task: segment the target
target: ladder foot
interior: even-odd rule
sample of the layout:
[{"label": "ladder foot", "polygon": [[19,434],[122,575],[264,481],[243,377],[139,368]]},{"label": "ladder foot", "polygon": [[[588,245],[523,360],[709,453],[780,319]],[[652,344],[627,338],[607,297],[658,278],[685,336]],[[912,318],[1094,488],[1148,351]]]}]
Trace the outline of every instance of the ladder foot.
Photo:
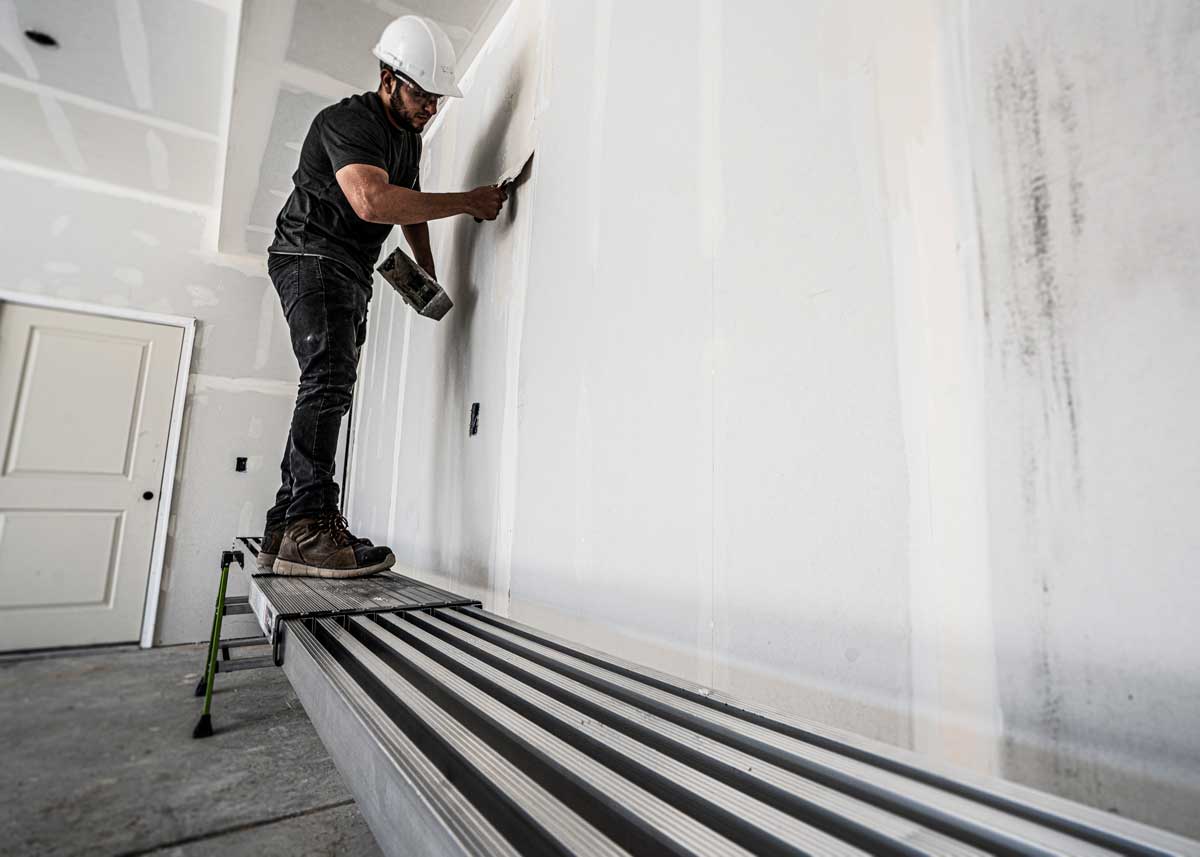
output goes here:
[{"label": "ladder foot", "polygon": [[193,731],[193,738],[196,739],[210,737],[213,733],[212,723],[210,714],[202,714]]}]

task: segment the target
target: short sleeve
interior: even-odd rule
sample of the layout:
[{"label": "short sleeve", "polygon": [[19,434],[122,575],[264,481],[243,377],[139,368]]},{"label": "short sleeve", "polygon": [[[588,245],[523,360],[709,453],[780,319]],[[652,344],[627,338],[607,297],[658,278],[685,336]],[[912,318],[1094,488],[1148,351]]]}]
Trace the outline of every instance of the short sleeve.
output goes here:
[{"label": "short sleeve", "polygon": [[367,121],[348,110],[335,110],[325,113],[321,131],[321,142],[330,161],[333,173],[350,164],[365,164],[387,170],[387,141],[384,130],[376,123]]}]

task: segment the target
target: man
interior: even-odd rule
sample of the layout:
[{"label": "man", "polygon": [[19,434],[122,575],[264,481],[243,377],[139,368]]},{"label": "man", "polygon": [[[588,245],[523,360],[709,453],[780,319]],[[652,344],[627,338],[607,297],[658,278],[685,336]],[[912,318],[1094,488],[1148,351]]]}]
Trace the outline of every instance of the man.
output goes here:
[{"label": "man", "polygon": [[436,113],[442,97],[462,95],[455,81],[455,54],[447,37],[435,23],[417,16],[403,16],[389,24],[374,51],[381,64],[378,91],[352,96],[319,112],[303,142],[292,193],[278,216],[274,240],[269,249],[268,271],[281,300],[300,370],[299,390],[281,466],[282,484],[267,517],[258,566],[277,574],[339,578],[365,576],[390,567],[396,559],[390,549],[353,536],[340,512],[334,470],[340,424],[350,405],[360,349],[364,340],[374,264],[393,225],[400,225],[418,264],[435,277],[427,221],[461,214],[495,220],[507,196],[499,187],[481,187],[465,193],[424,193],[419,186],[420,133]]}]

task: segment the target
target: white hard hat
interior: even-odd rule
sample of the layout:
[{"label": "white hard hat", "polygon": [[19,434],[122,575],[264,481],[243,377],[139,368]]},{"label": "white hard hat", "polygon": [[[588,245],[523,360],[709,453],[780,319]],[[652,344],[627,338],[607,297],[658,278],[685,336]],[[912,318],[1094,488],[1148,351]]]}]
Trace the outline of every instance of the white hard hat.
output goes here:
[{"label": "white hard hat", "polygon": [[396,19],[386,27],[373,51],[374,57],[406,76],[427,92],[439,95],[462,97],[462,93],[456,82],[456,55],[449,38],[435,22],[421,16],[407,15]]}]

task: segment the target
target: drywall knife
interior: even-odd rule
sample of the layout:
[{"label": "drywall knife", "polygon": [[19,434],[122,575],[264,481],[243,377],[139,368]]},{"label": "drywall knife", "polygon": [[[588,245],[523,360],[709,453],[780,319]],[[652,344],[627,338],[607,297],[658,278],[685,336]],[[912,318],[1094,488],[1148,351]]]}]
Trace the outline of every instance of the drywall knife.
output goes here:
[{"label": "drywall knife", "polygon": [[[528,178],[531,171],[531,166],[535,151],[531,149],[526,156],[520,161],[518,166],[505,171],[496,183],[497,187],[508,190],[514,189],[524,183]],[[476,223],[482,222],[482,218],[475,218]]]}]

